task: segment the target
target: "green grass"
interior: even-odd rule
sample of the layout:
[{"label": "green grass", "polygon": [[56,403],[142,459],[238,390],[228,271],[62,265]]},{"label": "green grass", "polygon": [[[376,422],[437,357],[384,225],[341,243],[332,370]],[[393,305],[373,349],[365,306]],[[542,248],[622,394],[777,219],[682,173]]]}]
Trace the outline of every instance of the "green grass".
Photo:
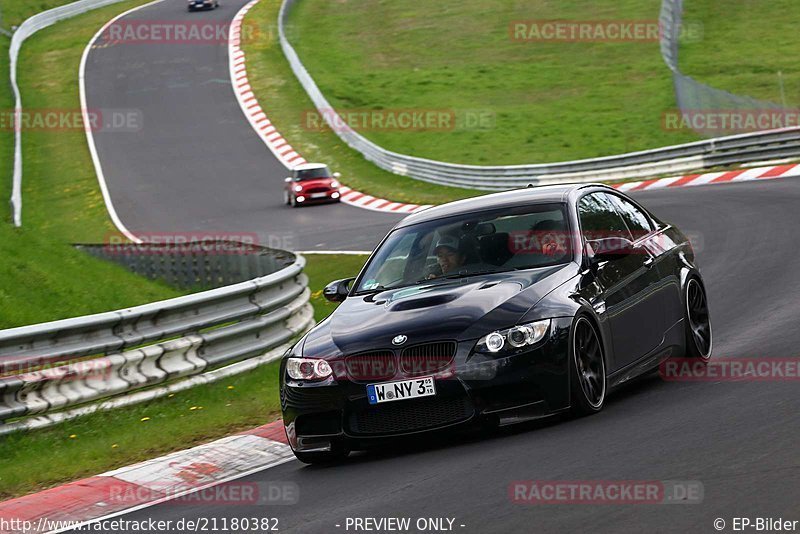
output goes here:
[{"label": "green grass", "polygon": [[[212,384],[196,387],[170,397],[113,411],[93,414],[49,428],[25,433],[13,434],[0,440],[0,500],[18,496],[134,463],[270,422],[279,417],[277,364],[271,364],[247,373]],[[322,299],[321,292],[323,287],[332,280],[356,275],[365,261],[365,256],[309,255],[306,271],[309,277],[316,320],[322,320],[337,306]],[[0,238],[0,247],[5,240]]]},{"label": "green grass", "polygon": [[[515,164],[557,161],[614,154],[696,140],[696,135],[687,131],[664,131],[662,114],[676,107],[671,77],[663,62],[656,42],[611,43],[542,41],[516,42],[508,37],[511,21],[564,19],[584,21],[657,19],[661,0],[566,0],[559,2],[528,0],[496,3],[485,0],[445,0],[421,3],[413,0],[332,2],[325,0],[301,0],[291,15],[290,39],[328,100],[338,109],[453,109],[458,116],[465,110],[483,110],[495,117],[494,127],[483,129],[458,128],[454,131],[361,131],[365,136],[390,150],[447,161],[476,164]],[[699,80],[735,92],[780,101],[777,72],[783,70],[788,103],[797,103],[800,92],[800,63],[792,18],[787,16],[797,5],[793,0],[771,2],[696,0],[687,3],[686,23],[706,30],[683,40],[681,47],[681,66]]]},{"label": "green grass", "polygon": [[597,42],[514,41],[508,32],[512,21],[565,19],[580,21],[627,20],[656,20],[661,0],[585,0],[493,2],[485,0],[441,0],[433,3],[413,0],[330,2],[326,0],[301,0],[291,15],[291,38],[301,58],[335,109],[428,109],[483,110],[494,116],[494,126],[484,129],[457,128],[453,131],[363,131],[367,137],[390,150],[446,161],[473,164],[511,164],[542,163],[615,154],[696,140],[693,133],[664,131],[661,127],[662,112],[675,106],[671,78],[661,58],[657,41]]},{"label": "green grass", "polygon": [[[102,242],[114,229],[108,218],[97,183],[83,130],[61,131],[23,131],[23,229],[14,229],[5,219],[0,227],[0,329],[117,309],[178,296],[186,293],[137,276],[118,266],[91,257],[72,248],[72,242]],[[54,109],[79,111],[78,65],[84,48],[98,28],[117,13],[145,1],[137,0],[116,5],[60,23],[38,33],[28,40],[21,50],[19,77],[25,110]],[[17,24],[37,11],[66,3],[62,1],[28,2],[6,0],[2,4],[5,25]],[[13,132],[3,130],[0,134],[0,151],[3,155],[3,195],[6,199],[10,191]],[[0,83],[0,99],[6,109],[14,109],[10,85]]]},{"label": "green grass", "polygon": [[786,101],[787,105],[797,107],[800,103],[800,57],[796,35],[796,16],[798,5],[795,0],[773,0],[769,2],[754,2],[750,0],[727,0],[723,2],[712,0],[693,0],[685,3],[685,19],[702,22],[704,37],[702,41],[687,43],[680,50],[681,66],[683,72],[706,84],[740,95],[747,95],[781,104],[781,97],[778,72],[783,72]]},{"label": "green grass", "polygon": [[307,262],[305,271],[311,281],[310,285],[312,292],[311,301],[315,311],[315,320],[319,322],[326,317],[336,308],[337,304],[327,301],[322,295],[323,287],[334,280],[353,277],[357,276],[369,256],[361,255],[318,255],[310,254],[306,256]]},{"label": "green grass", "polygon": [[484,194],[479,191],[441,186],[401,177],[379,169],[345,144],[332,132],[319,132],[301,127],[301,118],[309,111],[315,108],[294,76],[280,49],[276,38],[275,23],[280,2],[271,0],[261,2],[248,13],[246,24],[258,24],[263,30],[244,43],[243,48],[248,55],[248,80],[269,117],[276,127],[307,160],[325,162],[335,170],[342,173],[342,182],[352,188],[380,197],[403,202],[426,204],[437,204],[460,198]]},{"label": "green grass", "polygon": [[[26,132],[25,137],[25,225],[21,230],[0,223],[0,328],[4,328],[119,308],[179,295],[178,291],[138,277],[113,264],[100,261],[73,249],[68,243],[99,241],[112,229],[102,205],[83,132]],[[0,499],[18,496],[164,454],[271,421],[278,417],[277,366],[273,364],[221,382],[191,389],[163,399],[118,410],[90,415],[46,429],[10,435],[0,440]],[[77,73],[81,51],[98,27],[116,14],[145,0],[120,4],[67,21],[36,34],[23,49],[21,78],[25,108],[77,109],[79,105]],[[336,307],[321,298],[321,289],[331,280],[355,275],[366,258],[356,256],[309,256],[307,265],[316,319],[321,320]],[[63,1],[26,5],[32,9],[21,10],[21,2],[5,2],[17,8],[19,19]],[[7,155],[12,137],[6,133],[0,136],[0,145]],[[7,88],[0,83],[0,98],[9,99]]]},{"label": "green grass", "polygon": [[[2,15],[2,28],[8,31],[14,26],[18,26],[26,19],[39,12],[72,2],[73,0],[42,0],[38,1],[24,0],[0,0],[0,11]],[[13,133],[8,131],[0,131],[0,215],[0,223],[11,221],[11,213],[8,207],[8,202],[11,192],[11,175],[13,168]],[[10,44],[10,37],[0,34],[0,72],[5,81],[0,84],[0,108],[5,112],[13,110],[15,104],[11,87],[8,81],[9,65],[8,51]]]},{"label": "green grass", "polygon": [[158,282],[154,282],[134,274],[115,264],[99,260],[38,232],[24,228],[18,229],[0,223],[0,296],[0,329],[118,309],[178,296],[183,293]]},{"label": "green grass", "polygon": [[[27,131],[23,133],[24,174],[23,179],[23,223],[25,227],[34,229],[67,242],[103,242],[107,235],[115,230],[107,214],[87,145],[85,133],[80,127],[66,130],[44,131]],[[19,77],[23,91],[23,104],[29,110],[47,109],[80,110],[78,68],[83,50],[96,31],[116,14],[146,2],[142,0],[135,0],[110,6],[63,22],[41,31],[29,40],[22,48]]]},{"label": "green grass", "polygon": [[0,454],[4,458],[0,468],[0,500],[37,491],[58,484],[86,477],[181,449],[276,420],[279,410],[277,364],[270,364],[250,372],[215,383],[197,387],[178,393],[171,397],[112,411],[93,414],[47,429],[10,435],[0,440]]}]

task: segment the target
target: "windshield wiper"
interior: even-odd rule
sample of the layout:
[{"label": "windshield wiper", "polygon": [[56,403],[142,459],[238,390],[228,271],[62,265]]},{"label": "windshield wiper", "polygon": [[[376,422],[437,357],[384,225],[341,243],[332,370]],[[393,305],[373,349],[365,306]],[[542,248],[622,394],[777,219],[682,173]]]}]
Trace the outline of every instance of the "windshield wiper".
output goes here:
[{"label": "windshield wiper", "polygon": [[465,272],[448,275],[437,276],[433,278],[425,278],[409,283],[385,286],[381,285],[368,289],[361,290],[353,295],[360,296],[374,294],[385,291],[400,289],[430,283],[434,284],[438,281],[445,280],[451,280],[481,275],[509,272],[509,270],[503,269],[499,270],[488,270]]},{"label": "windshield wiper", "polygon": [[357,292],[352,295],[359,296],[373,294],[381,292],[391,288],[380,285],[368,289],[364,289]]},{"label": "windshield wiper", "polygon": [[444,275],[436,278],[439,279],[456,279],[469,277],[474,276],[500,273],[509,271],[505,269],[485,270],[466,272],[462,272],[449,275]]}]

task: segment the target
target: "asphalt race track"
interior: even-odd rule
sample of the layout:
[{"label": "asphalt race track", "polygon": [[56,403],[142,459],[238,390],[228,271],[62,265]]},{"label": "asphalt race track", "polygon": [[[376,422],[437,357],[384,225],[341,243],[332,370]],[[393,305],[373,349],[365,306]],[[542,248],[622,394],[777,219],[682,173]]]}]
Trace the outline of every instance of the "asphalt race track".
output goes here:
[{"label": "asphalt race track", "polygon": [[[582,419],[560,419],[436,442],[421,442],[386,451],[354,455],[342,465],[310,468],[294,460],[242,480],[296,482],[300,491],[300,504],[262,508],[165,503],[123,516],[130,520],[229,517],[277,517],[280,531],[318,533],[343,531],[346,517],[453,517],[456,532],[714,532],[713,521],[722,517],[730,526],[733,516],[797,519],[800,464],[795,446],[800,440],[800,401],[796,382],[666,382],[654,376],[631,385],[609,398],[603,413]],[[134,231],[203,229],[297,234],[296,248],[370,249],[394,218],[341,205],[292,210],[281,206],[282,167],[250,130],[228,85],[226,48],[136,45],[111,47],[92,52],[88,71],[89,107],[141,108],[147,121],[140,134],[106,134],[98,136],[98,145],[114,201],[123,221]],[[706,280],[714,330],[714,357],[786,358],[796,356],[800,338],[800,289],[795,278],[800,269],[796,228],[800,198],[800,180],[790,179],[660,190],[634,195],[663,219],[674,223],[693,236],[699,264]],[[518,505],[509,501],[508,486],[516,480],[689,480],[703,482],[704,501],[694,505]],[[186,16],[182,1],[168,1],[135,14],[139,18],[171,20]],[[195,16],[230,18],[245,0],[228,0],[220,10]]]},{"label": "asphalt race track", "polygon": [[[86,68],[87,108],[106,110],[133,110],[142,118],[139,131],[95,131],[95,141],[113,203],[121,220],[133,234],[171,234],[176,232],[259,233],[263,244],[297,250],[371,250],[399,217],[338,204],[294,209],[283,205],[282,191],[287,171],[252,130],[235,97],[230,81],[227,43],[123,43],[106,46],[100,41],[88,56]],[[123,17],[124,24],[138,21],[195,21],[229,23],[247,0],[225,0],[218,10],[188,13],[185,0],[167,0]]]},{"label": "asphalt race track", "polygon": [[[346,517],[452,517],[463,532],[714,532],[712,522],[719,517],[729,522],[734,515],[793,518],[800,498],[796,444],[800,438],[800,401],[796,383],[761,382],[711,383],[666,382],[655,376],[627,387],[609,398],[604,411],[594,417],[521,425],[489,434],[356,455],[343,464],[327,467],[307,467],[295,460],[242,480],[293,482],[300,487],[300,505],[258,508],[230,505],[214,507],[167,503],[126,515],[124,519],[270,516],[279,518],[281,531],[317,533],[342,531]],[[782,358],[796,356],[800,335],[800,289],[793,279],[800,270],[794,226],[800,198],[800,180],[782,180],[658,191],[636,196],[658,214],[696,235],[698,261],[707,284],[714,328],[714,357]],[[515,480],[698,480],[704,485],[704,502],[696,505],[513,505],[508,498],[508,485]]]}]

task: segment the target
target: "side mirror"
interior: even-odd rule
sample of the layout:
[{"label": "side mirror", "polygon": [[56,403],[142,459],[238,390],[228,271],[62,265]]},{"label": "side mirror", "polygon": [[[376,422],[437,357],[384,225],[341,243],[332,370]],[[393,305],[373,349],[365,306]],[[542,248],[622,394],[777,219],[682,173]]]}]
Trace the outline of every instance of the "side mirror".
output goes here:
[{"label": "side mirror", "polygon": [[341,173],[338,172],[334,172],[333,175],[333,177],[337,179],[341,178]]},{"label": "side mirror", "polygon": [[293,182],[292,181],[292,177],[286,177],[284,181],[287,183]]},{"label": "side mirror", "polygon": [[591,240],[587,241],[587,255],[591,264],[595,265],[601,262],[619,260],[635,252],[633,242],[628,239],[621,237],[608,237],[606,238]]},{"label": "side mirror", "polygon": [[337,280],[328,284],[323,291],[323,295],[328,301],[335,302],[341,302],[346,299],[350,291],[349,286],[356,278],[348,278],[346,279]]}]

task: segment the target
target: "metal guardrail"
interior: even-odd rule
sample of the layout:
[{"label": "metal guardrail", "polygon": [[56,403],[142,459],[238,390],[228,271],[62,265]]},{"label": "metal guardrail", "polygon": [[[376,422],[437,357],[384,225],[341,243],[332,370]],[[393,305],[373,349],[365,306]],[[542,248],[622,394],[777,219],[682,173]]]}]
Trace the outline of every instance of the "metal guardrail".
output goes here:
[{"label": "metal guardrail", "polygon": [[[84,13],[94,9],[121,2],[125,0],[79,0],[79,1],[39,13],[26,20],[17,28],[12,37],[9,51],[10,65],[10,80],[15,99],[15,113],[18,117],[22,110],[22,99],[17,80],[17,66],[19,54],[24,41],[37,32],[58,22]],[[15,133],[14,164],[12,182],[12,194],[10,199],[14,224],[18,227],[22,225],[22,173],[23,169],[22,154],[22,135],[21,128],[17,125]]]},{"label": "metal guardrail", "polygon": [[[92,411],[109,408],[158,397],[183,388],[215,380],[279,358],[293,339],[314,324],[307,278],[303,272],[305,258],[297,256],[294,263],[273,274],[245,282],[188,296],[111,312],[0,331],[0,423],[0,435],[23,429],[42,427]],[[87,403],[115,397],[95,406]],[[66,408],[75,408],[68,412],[56,412]]]},{"label": "metal guardrail", "polygon": [[249,243],[218,240],[197,240],[186,243],[160,243],[88,245],[73,245],[77,249],[97,258],[113,262],[138,275],[153,280],[160,280],[171,286],[195,291],[222,287],[246,281],[275,272],[294,263],[296,257],[293,253]]},{"label": "metal guardrail", "polygon": [[[800,155],[800,128],[735,135],[633,153],[557,163],[501,166],[479,166],[448,163],[401,154],[384,149],[347,126],[324,96],[287,38],[286,26],[290,10],[299,0],[283,0],[279,15],[278,28],[281,47],[295,75],[322,116],[343,141],[379,167],[392,173],[438,184],[490,190],[499,190],[520,187],[530,184],[545,184],[567,182],[588,182],[600,180],[617,180],[667,174],[676,174],[721,165],[795,156]],[[677,65],[677,32],[661,32],[673,40],[669,42],[662,41],[662,52],[667,63]],[[662,20],[669,16],[670,28],[680,27],[680,17],[676,17],[675,9],[683,9],[680,2],[665,0],[662,6]]]}]

